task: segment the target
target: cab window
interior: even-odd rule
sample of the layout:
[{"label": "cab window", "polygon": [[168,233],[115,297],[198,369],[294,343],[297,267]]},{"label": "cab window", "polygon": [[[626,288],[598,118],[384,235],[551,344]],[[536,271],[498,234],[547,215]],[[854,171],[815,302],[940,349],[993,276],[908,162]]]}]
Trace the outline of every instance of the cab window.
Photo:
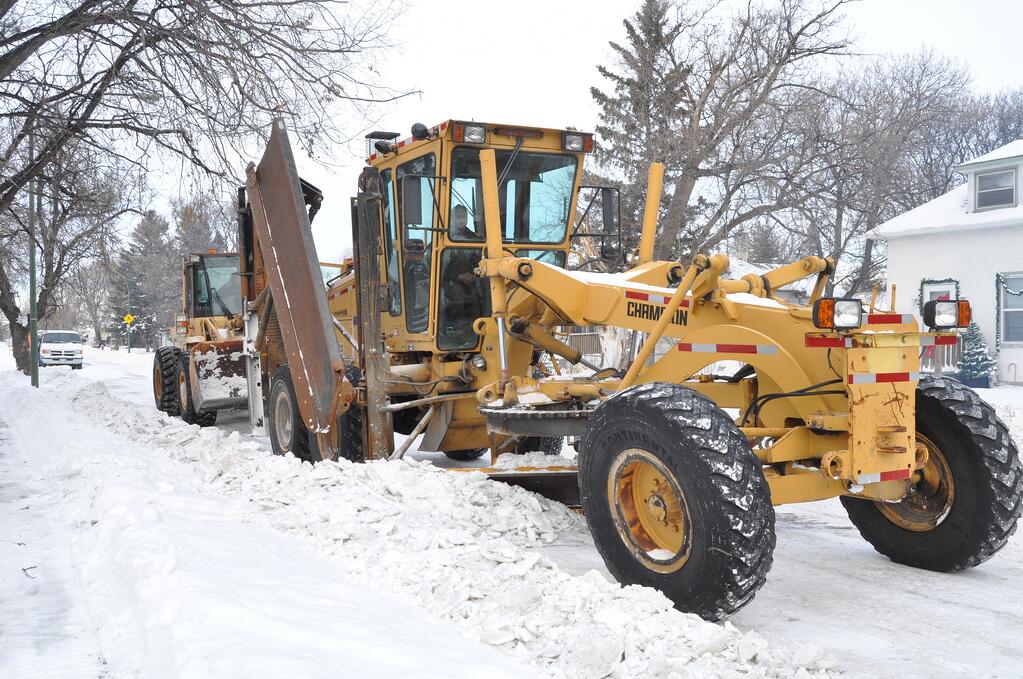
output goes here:
[{"label": "cab window", "polygon": [[432,237],[435,218],[435,201],[436,167],[434,154],[427,154],[398,166],[395,177],[399,192],[412,189],[407,185],[411,182],[417,183],[420,200],[419,217],[417,221],[410,221],[410,215],[402,215],[402,222],[406,225],[402,266],[406,327],[409,332],[423,332],[427,330],[429,319]]},{"label": "cab window", "polygon": [[241,313],[241,301],[238,257],[203,257],[197,262],[191,265],[192,272],[191,291],[193,317],[231,316]]},{"label": "cab window", "polygon": [[[521,151],[512,161],[512,151],[496,151],[497,177],[506,176],[499,193],[499,200],[503,239],[507,242],[530,243],[561,243],[566,237],[576,172],[576,156]],[[450,238],[455,241],[478,241],[484,239],[482,200],[482,184],[478,148],[460,147],[453,152],[452,163]],[[459,219],[462,212],[466,214],[466,220]]]},{"label": "cab window", "polygon": [[399,316],[401,311],[400,273],[399,268],[397,220],[395,214],[394,187],[391,178],[391,170],[385,170],[382,175],[384,185],[383,198],[384,237],[385,241],[384,246],[385,251],[387,278],[389,285],[389,296],[388,311],[393,316]]}]

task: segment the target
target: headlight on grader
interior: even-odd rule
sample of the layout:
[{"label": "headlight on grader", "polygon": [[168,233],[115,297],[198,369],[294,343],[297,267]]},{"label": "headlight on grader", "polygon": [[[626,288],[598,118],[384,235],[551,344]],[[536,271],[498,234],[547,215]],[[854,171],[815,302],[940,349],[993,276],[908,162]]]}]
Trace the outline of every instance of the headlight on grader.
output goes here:
[{"label": "headlight on grader", "polygon": [[815,302],[813,310],[813,323],[817,328],[838,330],[858,328],[862,324],[862,303],[859,299],[851,298],[821,298]]},{"label": "headlight on grader", "polygon": [[456,122],[453,126],[453,141],[471,144],[484,144],[486,141],[486,128],[484,124],[478,124],[462,122]]},{"label": "headlight on grader", "polygon": [[569,131],[563,132],[563,149],[570,152],[591,152],[593,149],[593,139],[592,135],[588,134]]},{"label": "headlight on grader", "polygon": [[972,310],[970,304],[967,300],[932,300],[924,304],[923,314],[924,322],[927,327],[934,329],[940,329],[963,328],[968,327],[972,319]]}]

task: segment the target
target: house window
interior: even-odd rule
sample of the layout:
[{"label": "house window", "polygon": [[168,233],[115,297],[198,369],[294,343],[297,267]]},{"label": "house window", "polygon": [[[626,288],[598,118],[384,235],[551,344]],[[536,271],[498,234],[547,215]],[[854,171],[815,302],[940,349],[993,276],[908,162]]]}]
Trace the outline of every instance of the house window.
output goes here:
[{"label": "house window", "polygon": [[1023,342],[1023,294],[1018,295],[1010,293],[1023,291],[1023,272],[1013,274],[1004,274],[1000,275],[1001,285],[1000,293],[1002,318],[1001,327],[1001,342]]},{"label": "house window", "polygon": [[1015,169],[994,172],[978,173],[976,177],[976,210],[1012,206],[1016,206],[1016,173]]}]

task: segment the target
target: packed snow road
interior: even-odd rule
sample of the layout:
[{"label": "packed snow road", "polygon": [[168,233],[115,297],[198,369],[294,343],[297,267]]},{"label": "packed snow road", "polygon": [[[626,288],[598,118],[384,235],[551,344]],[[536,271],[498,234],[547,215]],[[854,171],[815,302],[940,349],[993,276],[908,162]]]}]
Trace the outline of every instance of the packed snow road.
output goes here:
[{"label": "packed snow road", "polygon": [[[779,509],[776,565],[754,602],[722,626],[674,611],[656,591],[611,584],[579,516],[559,505],[473,475],[451,474],[418,462],[308,465],[271,455],[266,440],[249,438],[244,417],[224,417],[218,427],[202,431],[154,411],[149,388],[152,354],[89,351],[84,370],[46,369],[38,393],[13,371],[9,354],[0,355],[0,648],[0,677],[519,676],[589,677],[822,676],[1018,676],[1023,662],[1023,551],[1018,536],[992,561],[964,574],[942,575],[898,567],[873,552],[851,527],[837,502]],[[1023,400],[1011,389],[994,394],[1010,418],[1014,432],[1023,431]]]}]

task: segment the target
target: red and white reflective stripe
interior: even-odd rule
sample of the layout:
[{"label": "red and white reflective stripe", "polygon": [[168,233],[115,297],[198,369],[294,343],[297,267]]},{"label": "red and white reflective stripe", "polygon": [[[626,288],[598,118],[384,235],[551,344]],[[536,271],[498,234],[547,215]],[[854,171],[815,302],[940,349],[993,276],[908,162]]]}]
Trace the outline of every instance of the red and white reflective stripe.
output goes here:
[{"label": "red and white reflective stripe", "polygon": [[[635,300],[667,305],[671,299],[671,295],[667,296],[633,291],[625,291],[625,298]],[[684,299],[679,306],[684,308],[689,306],[689,300]]]},{"label": "red and white reflective stripe", "polygon": [[958,335],[939,335],[935,336],[924,336],[920,338],[920,346],[931,346],[935,345],[940,346],[951,346],[956,344],[958,339]]},{"label": "red and white reflective stripe", "polygon": [[836,337],[828,337],[809,335],[805,335],[805,347],[849,348],[853,347],[853,342],[852,338]]},{"label": "red and white reflective stripe", "polygon": [[348,292],[353,288],[349,287],[347,288],[343,288],[337,291],[332,291],[328,293],[328,300],[331,300]]},{"label": "red and white reflective stripe", "polygon": [[727,344],[721,343],[711,344],[689,343],[679,343],[677,346],[679,351],[698,353],[727,353],[750,354],[769,355],[777,353],[777,347],[773,345],[737,344]]},{"label": "red and white reflective stripe", "polygon": [[905,480],[910,478],[910,471],[907,467],[906,469],[859,475],[857,479],[858,483],[864,485],[872,483],[876,483],[885,481],[900,480]]},{"label": "red and white reflective stripe", "polygon": [[867,324],[915,324],[916,320],[912,314],[875,314],[867,314],[866,321]]},{"label": "red and white reflective stripe", "polygon": [[919,380],[921,376],[919,372],[897,372],[893,373],[853,373],[848,376],[848,384],[868,384],[889,383],[906,382]]}]

